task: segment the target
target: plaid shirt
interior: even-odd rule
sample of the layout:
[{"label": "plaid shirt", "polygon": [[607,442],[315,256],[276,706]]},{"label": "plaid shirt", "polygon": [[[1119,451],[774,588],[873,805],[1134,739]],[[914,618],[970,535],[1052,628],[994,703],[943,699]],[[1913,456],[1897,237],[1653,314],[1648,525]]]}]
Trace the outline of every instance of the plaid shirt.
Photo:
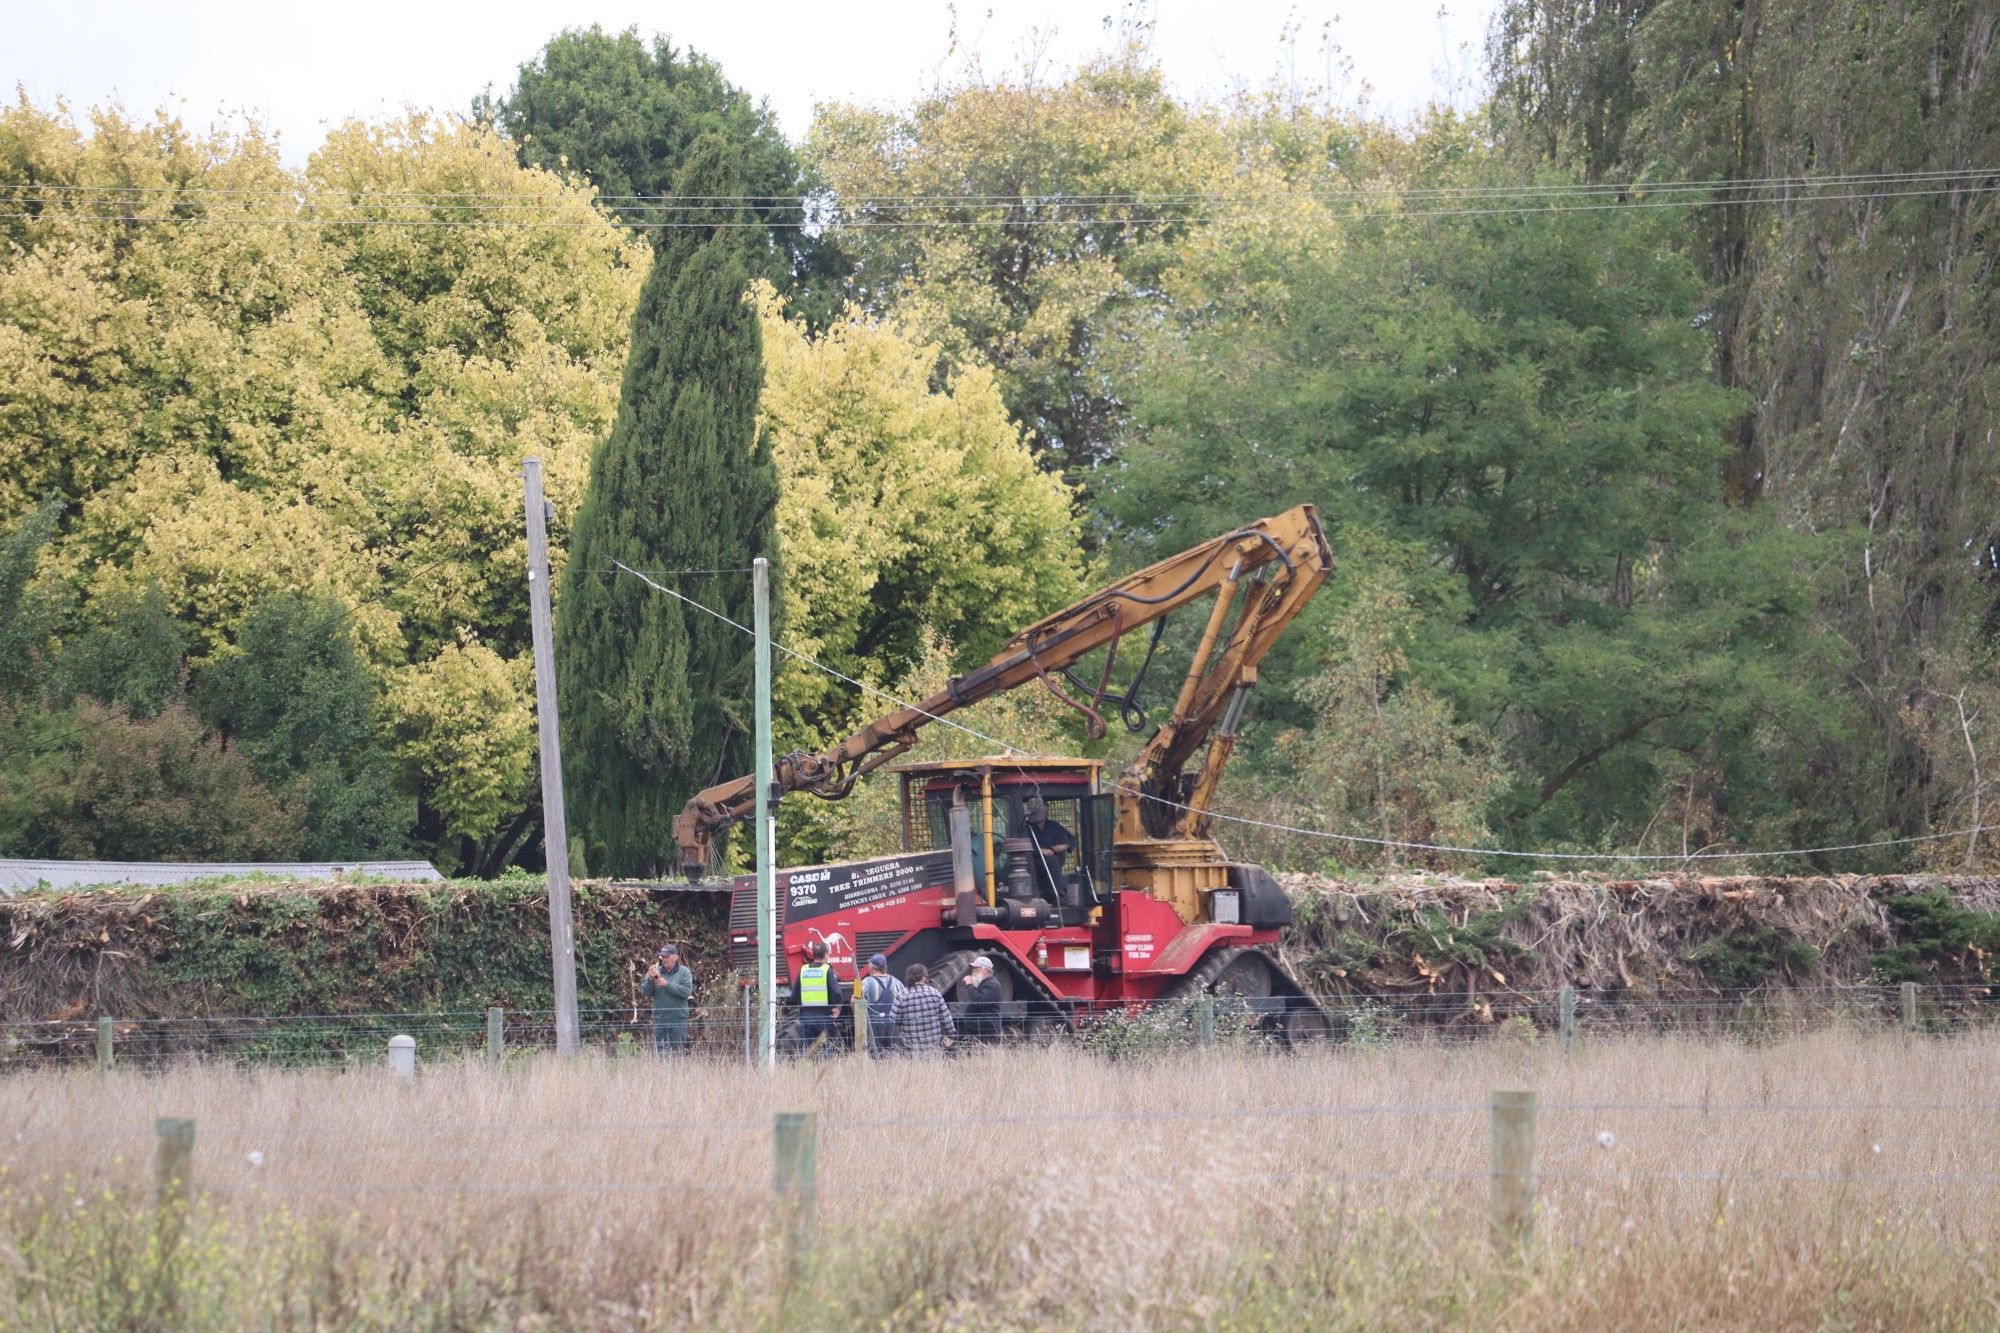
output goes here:
[{"label": "plaid shirt", "polygon": [[914,1052],[936,1051],[945,1035],[956,1037],[956,1022],[941,994],[926,981],[906,989],[893,1003],[890,1015],[899,1049]]}]

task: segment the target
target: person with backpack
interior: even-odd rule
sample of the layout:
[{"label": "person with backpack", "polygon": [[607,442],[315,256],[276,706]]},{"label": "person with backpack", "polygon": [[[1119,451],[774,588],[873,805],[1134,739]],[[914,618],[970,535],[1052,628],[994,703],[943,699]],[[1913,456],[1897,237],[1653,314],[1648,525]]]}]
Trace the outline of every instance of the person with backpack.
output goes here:
[{"label": "person with backpack", "polygon": [[885,1055],[893,1045],[895,1031],[892,1015],[893,1005],[905,992],[904,984],[890,973],[886,955],[878,953],[868,960],[861,983],[861,995],[866,1000],[871,1054],[877,1056]]}]

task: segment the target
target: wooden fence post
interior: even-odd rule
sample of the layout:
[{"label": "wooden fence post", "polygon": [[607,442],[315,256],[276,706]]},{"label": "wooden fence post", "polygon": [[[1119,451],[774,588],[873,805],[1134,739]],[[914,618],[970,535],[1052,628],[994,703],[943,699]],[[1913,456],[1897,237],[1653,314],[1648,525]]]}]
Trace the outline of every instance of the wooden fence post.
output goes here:
[{"label": "wooden fence post", "polygon": [[781,1209],[787,1213],[787,1265],[795,1264],[809,1253],[816,1200],[816,1114],[809,1112],[777,1112],[774,1121],[774,1186]]},{"label": "wooden fence post", "polygon": [[489,1007],[486,1016],[486,1057],[489,1064],[498,1068],[504,1061],[504,1010],[499,1007]]},{"label": "wooden fence post", "polygon": [[869,1003],[859,978],[854,987],[852,1002],[854,1030],[853,1047],[856,1054],[865,1057],[870,1053],[870,1042]]},{"label": "wooden fence post", "polygon": [[163,1208],[176,1206],[185,1200],[192,1178],[192,1157],[195,1135],[195,1120],[160,1116],[156,1121],[156,1145],[154,1161],[154,1190],[156,1203]]},{"label": "wooden fence post", "polygon": [[1196,1029],[1200,1046],[1209,1047],[1214,1045],[1216,1030],[1215,1024],[1216,1016],[1215,996],[1211,993],[1204,993],[1197,997],[1195,1007]]},{"label": "wooden fence post", "polygon": [[1564,985],[1559,992],[1560,1032],[1565,1054],[1569,1053],[1573,1041],[1575,1028],[1575,991],[1573,986]]},{"label": "wooden fence post", "polygon": [[1905,1033],[1913,1033],[1917,1031],[1917,986],[1915,982],[1906,981],[1901,984],[1901,1005],[1902,1025]]},{"label": "wooden fence post", "polygon": [[1536,1184],[1536,1142],[1537,1094],[1532,1091],[1493,1091],[1491,1098],[1491,1222],[1494,1242],[1502,1248],[1519,1250],[1532,1238]]},{"label": "wooden fence post", "polygon": [[98,1017],[96,1034],[97,1052],[97,1069],[100,1074],[109,1072],[112,1067],[114,1058],[114,1021],[110,1016]]}]

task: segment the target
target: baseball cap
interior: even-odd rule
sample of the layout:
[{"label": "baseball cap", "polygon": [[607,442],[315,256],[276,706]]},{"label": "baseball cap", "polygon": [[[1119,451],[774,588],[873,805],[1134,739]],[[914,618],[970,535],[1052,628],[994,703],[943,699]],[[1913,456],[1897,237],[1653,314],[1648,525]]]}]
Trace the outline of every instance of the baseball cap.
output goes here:
[{"label": "baseball cap", "polygon": [[669,944],[662,947],[659,952],[660,957],[678,956],[678,949],[676,945]]},{"label": "baseball cap", "polygon": [[984,955],[978,955],[972,961],[971,967],[976,968],[984,968],[990,971],[993,969],[993,964],[990,958]]},{"label": "baseball cap", "polygon": [[888,960],[885,954],[881,953],[875,953],[868,961],[871,966],[886,970],[888,966]]}]

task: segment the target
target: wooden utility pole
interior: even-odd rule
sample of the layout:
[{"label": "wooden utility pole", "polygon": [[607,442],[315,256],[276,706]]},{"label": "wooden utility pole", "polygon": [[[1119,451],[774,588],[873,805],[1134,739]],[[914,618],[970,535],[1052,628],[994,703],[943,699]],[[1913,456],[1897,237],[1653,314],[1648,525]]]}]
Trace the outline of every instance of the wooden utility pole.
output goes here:
[{"label": "wooden utility pole", "polygon": [[772,667],[768,559],[760,556],[753,560],[755,655],[755,772],[757,809],[753,824],[756,840],[758,947],[758,973],[761,1004],[759,1059],[766,1068],[775,1068],[777,997],[775,919],[775,848],[776,800],[772,752],[771,687]]},{"label": "wooden utility pole", "polygon": [[563,794],[556,687],[553,662],[551,598],[549,583],[546,525],[549,513],[543,492],[541,460],[529,457],[524,464],[532,638],[541,769],[544,831],[558,1054],[571,1057],[580,1053],[568,839]]}]

